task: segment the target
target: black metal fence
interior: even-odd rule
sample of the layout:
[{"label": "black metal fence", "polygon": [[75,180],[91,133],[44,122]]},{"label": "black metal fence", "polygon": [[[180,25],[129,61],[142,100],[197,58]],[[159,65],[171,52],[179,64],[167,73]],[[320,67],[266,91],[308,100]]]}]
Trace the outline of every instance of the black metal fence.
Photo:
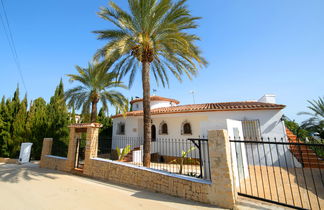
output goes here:
[{"label": "black metal fence", "polygon": [[52,148],[51,154],[57,156],[63,157],[67,157],[68,149],[68,144],[69,140],[64,138],[65,139],[53,139]]},{"label": "black metal fence", "polygon": [[311,209],[324,209],[324,160],[323,158],[324,144],[315,144],[296,142],[291,142],[284,138],[278,139],[263,138],[259,140],[230,140],[231,144],[231,149],[233,164],[233,172],[236,177],[235,184],[240,195],[250,197],[283,205],[294,208]]},{"label": "black metal fence", "polygon": [[[150,168],[151,168],[176,174],[180,174],[205,179],[210,179],[210,169],[208,149],[208,143],[207,139],[179,139],[157,138],[156,140],[151,142],[151,161]],[[143,158],[143,138],[137,137],[115,137],[112,139],[99,139],[98,146],[98,157],[120,161],[142,166]],[[110,144],[112,148],[108,148]]]}]

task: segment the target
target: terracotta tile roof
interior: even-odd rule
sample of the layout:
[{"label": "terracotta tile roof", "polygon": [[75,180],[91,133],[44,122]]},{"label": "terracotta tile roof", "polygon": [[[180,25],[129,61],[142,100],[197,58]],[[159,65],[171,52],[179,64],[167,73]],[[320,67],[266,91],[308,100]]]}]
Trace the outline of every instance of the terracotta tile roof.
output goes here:
[{"label": "terracotta tile roof", "polygon": [[[178,104],[181,103],[177,100],[163,97],[157,96],[151,96],[150,99],[152,101],[164,101],[175,102],[173,103]],[[143,100],[143,98],[139,98],[135,99],[129,102],[132,104],[136,102],[144,101]]]},{"label": "terracotta tile roof", "polygon": [[[151,112],[152,115],[167,114],[180,113],[203,112],[226,111],[233,111],[256,110],[268,110],[281,109],[285,108],[285,105],[267,103],[250,101],[246,101],[244,102],[232,102],[214,103],[198,104],[186,105],[167,107],[152,109]],[[141,116],[143,115],[143,111],[141,109],[140,111],[136,111],[128,112],[124,115],[121,114],[117,115],[111,117],[116,118],[124,116]]]}]

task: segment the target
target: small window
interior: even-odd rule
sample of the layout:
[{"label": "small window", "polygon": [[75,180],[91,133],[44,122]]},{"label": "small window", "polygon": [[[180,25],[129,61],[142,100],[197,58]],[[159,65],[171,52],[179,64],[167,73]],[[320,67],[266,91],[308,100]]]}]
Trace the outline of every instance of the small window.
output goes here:
[{"label": "small window", "polygon": [[182,134],[189,135],[193,134],[192,133],[191,124],[190,123],[185,121],[182,125]]},{"label": "small window", "polygon": [[261,135],[260,126],[259,120],[246,120],[242,121],[242,126],[244,139],[251,140],[259,140],[261,139]]},{"label": "small window", "polygon": [[117,129],[117,134],[120,135],[125,135],[125,123],[119,123]]},{"label": "small window", "polygon": [[162,123],[161,121],[159,132],[160,135],[167,135],[168,133],[168,128],[167,123],[163,121]]}]

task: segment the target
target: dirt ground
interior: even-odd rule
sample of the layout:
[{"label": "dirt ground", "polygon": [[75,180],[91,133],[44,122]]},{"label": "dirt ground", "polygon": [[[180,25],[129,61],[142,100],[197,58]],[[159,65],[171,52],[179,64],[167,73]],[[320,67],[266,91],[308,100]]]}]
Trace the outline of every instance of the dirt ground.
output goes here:
[{"label": "dirt ground", "polygon": [[[284,168],[276,167],[254,166],[250,166],[249,169],[248,174],[244,174],[245,176],[249,174],[249,177],[245,179],[241,179],[240,185],[237,190],[242,193],[264,198],[308,209],[324,209],[324,171],[317,168],[312,169],[308,168]],[[241,177],[243,174],[241,171]]]},{"label": "dirt ground", "polygon": [[[105,209],[125,209],[129,210],[146,209],[184,209],[188,210],[201,209],[221,209],[213,206],[190,201],[166,195],[109,183],[88,178],[73,175],[57,171],[39,168],[37,164],[18,165],[14,164],[0,164],[0,209],[9,210],[26,210],[24,209],[37,210],[58,209],[62,210],[67,209],[71,210],[76,209],[80,210],[84,209],[88,210]],[[237,203],[238,203],[237,209],[283,209],[282,207],[240,198]]]}]

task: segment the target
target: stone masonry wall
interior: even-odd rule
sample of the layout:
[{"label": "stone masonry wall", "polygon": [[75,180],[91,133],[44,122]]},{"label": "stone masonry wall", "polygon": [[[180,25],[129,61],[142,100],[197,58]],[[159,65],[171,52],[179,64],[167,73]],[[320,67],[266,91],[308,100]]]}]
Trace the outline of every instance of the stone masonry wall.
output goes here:
[{"label": "stone masonry wall", "polygon": [[[236,194],[233,182],[234,179],[231,168],[231,161],[228,136],[226,130],[217,130],[209,131],[208,138],[211,173],[211,180],[208,181],[186,176],[172,174],[143,167],[136,166],[121,162],[103,159],[96,157],[98,141],[98,136],[99,124],[87,124],[85,125],[78,124],[70,127],[70,146],[76,147],[74,142],[76,133],[73,128],[81,127],[83,128],[87,126],[87,138],[85,156],[85,162],[83,174],[87,176],[110,181],[117,183],[126,184],[153,191],[169,194],[187,199],[215,205],[220,207],[233,209],[235,205]],[[48,139],[44,139],[42,157],[40,165],[42,167],[66,171],[72,171],[74,159],[75,157],[72,152],[73,148],[69,148],[68,159],[52,156],[50,154],[52,141]]]},{"label": "stone masonry wall", "polygon": [[162,172],[158,172],[150,169],[128,165],[127,164],[114,161],[95,158],[95,149],[91,145],[96,146],[98,139],[98,133],[92,128],[88,130],[87,143],[89,151],[86,151],[86,163],[84,173],[85,175],[115,182],[139,187],[180,197],[187,199],[216,205],[220,207],[229,208],[234,208],[236,197],[235,189],[233,183],[233,176],[231,168],[230,146],[227,131],[223,130],[217,130],[209,131],[208,137],[211,173],[211,182],[177,175],[172,175]]},{"label": "stone masonry wall", "polygon": [[67,168],[67,158],[60,157],[54,156],[51,155],[52,146],[53,140],[52,138],[44,138],[43,143],[42,152],[41,156],[40,167],[45,168],[63,171],[68,171]]},{"label": "stone masonry wall", "polygon": [[153,170],[149,169],[142,168],[135,166],[127,166],[127,163],[125,163],[95,158],[96,159],[91,159],[91,163],[87,175],[93,177],[111,181],[118,183],[130,185],[150,190],[180,197],[191,200],[207,203],[212,203],[214,202],[208,199],[208,192],[212,186],[212,182],[189,177],[179,178],[180,176],[167,175],[167,173],[163,172],[157,172]]},{"label": "stone masonry wall", "polygon": [[67,159],[62,157],[55,156],[49,155],[47,155],[42,158],[40,163],[40,167],[45,168],[56,170],[63,171],[70,171],[68,170],[67,169]]}]

